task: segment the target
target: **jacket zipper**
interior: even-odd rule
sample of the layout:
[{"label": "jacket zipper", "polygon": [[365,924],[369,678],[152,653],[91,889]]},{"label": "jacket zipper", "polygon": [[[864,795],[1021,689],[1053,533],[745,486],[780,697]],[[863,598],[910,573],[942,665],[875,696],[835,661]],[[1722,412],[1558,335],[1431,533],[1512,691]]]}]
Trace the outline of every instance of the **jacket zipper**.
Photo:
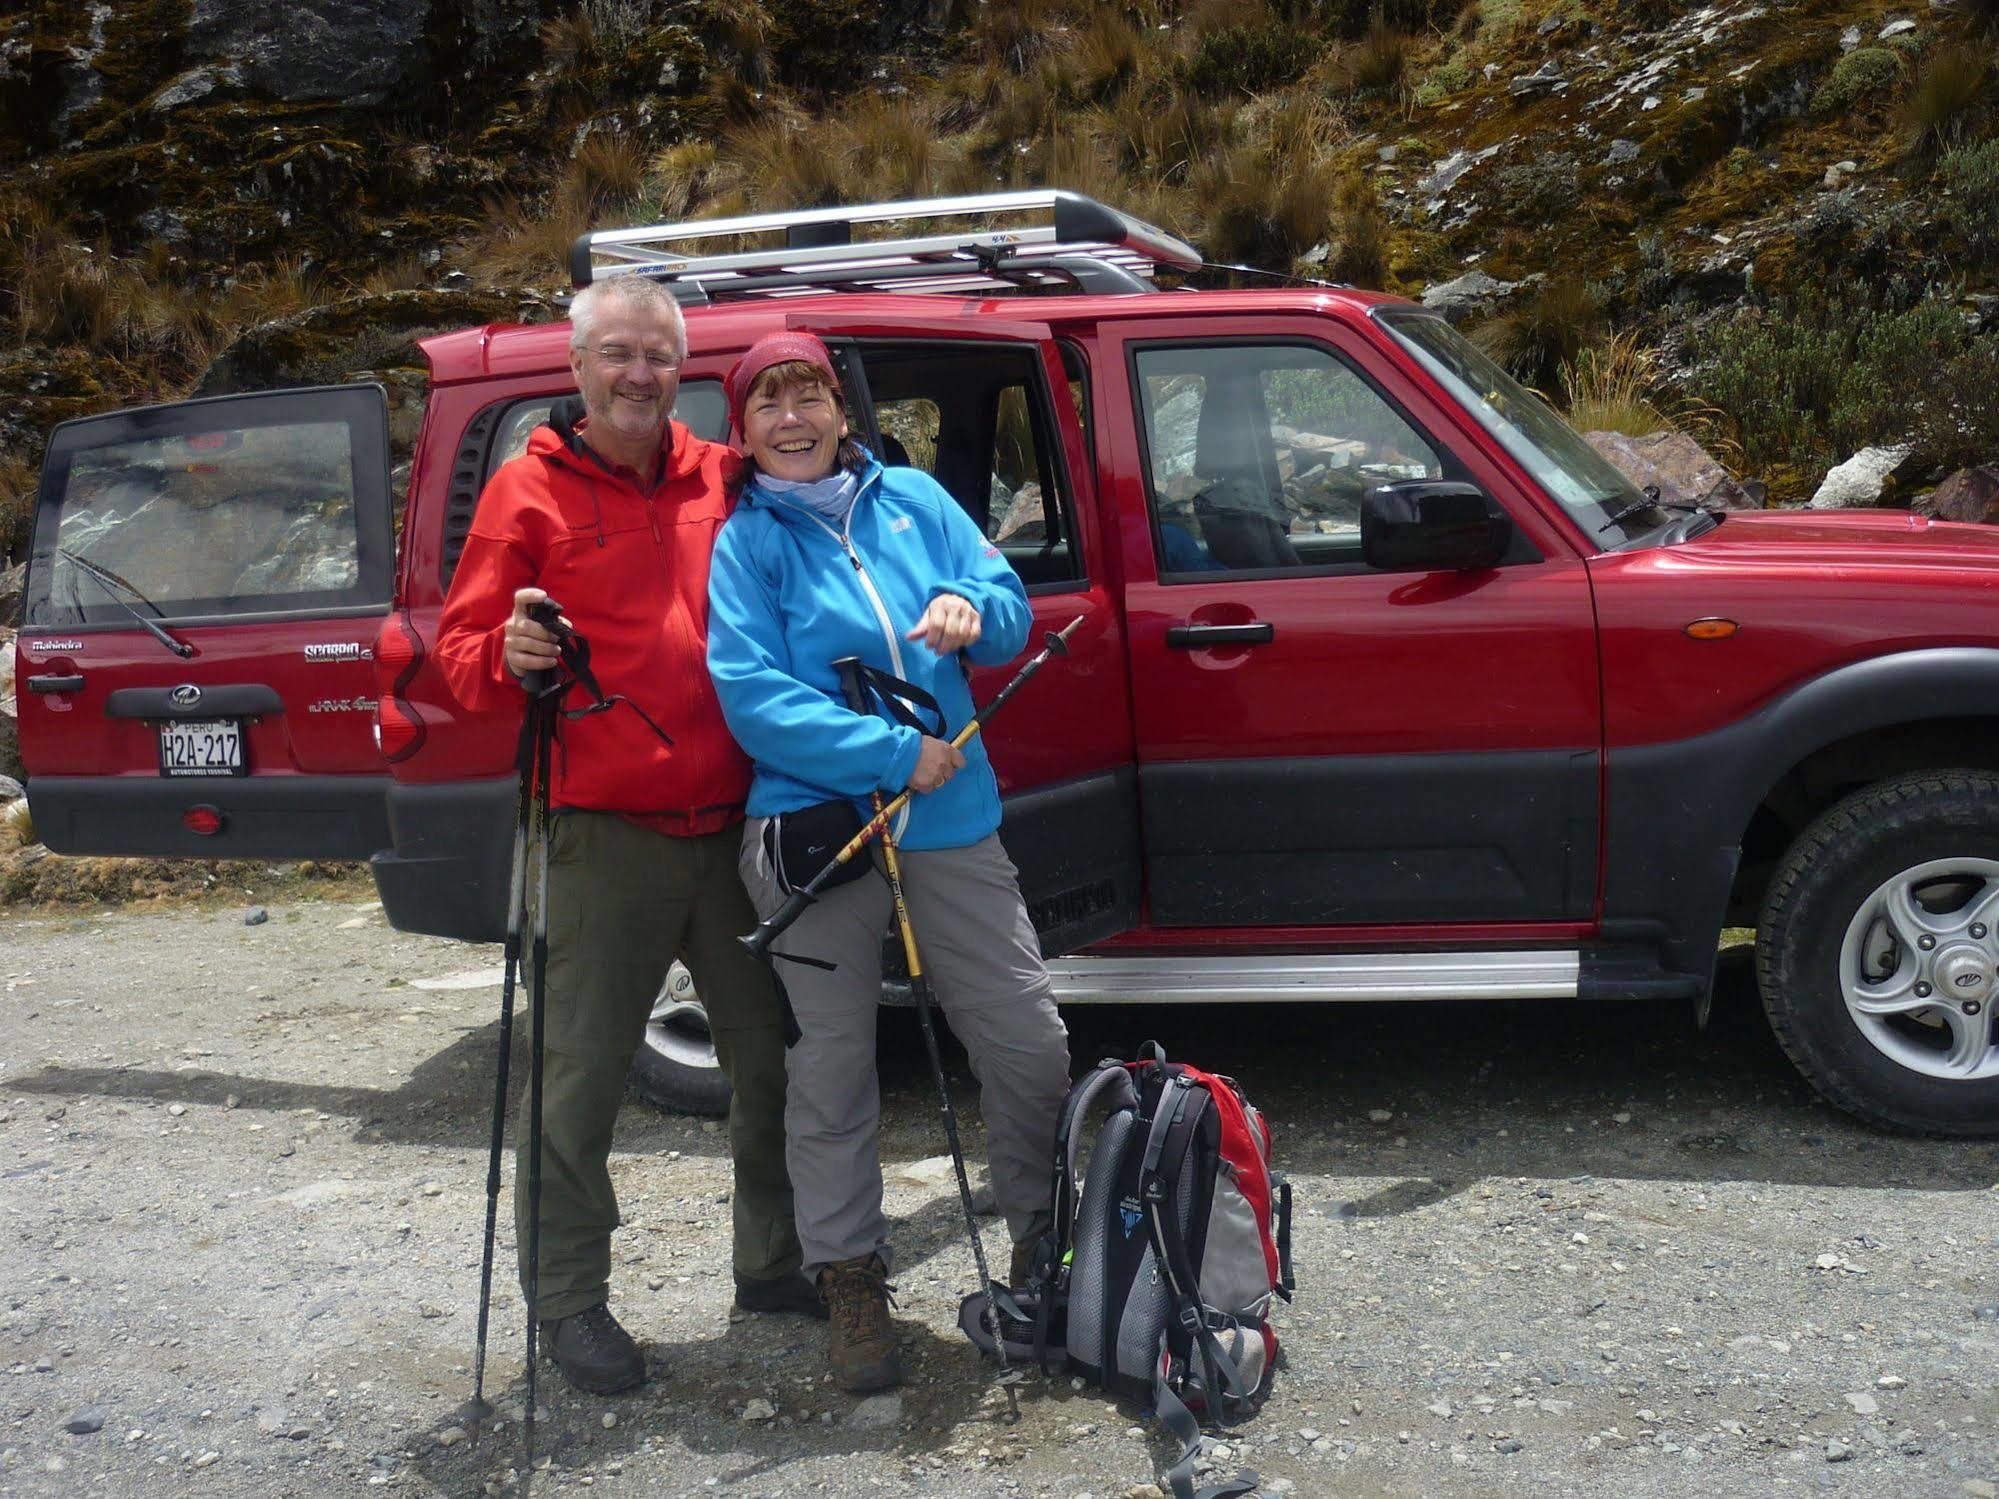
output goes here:
[{"label": "jacket zipper", "polygon": [[[809,520],[835,539],[847,557],[876,616],[891,662],[891,669],[898,678],[907,680],[898,639],[884,601],[858,552],[851,542],[850,531],[853,506],[849,508],[841,528],[837,531],[818,515],[802,507],[779,501]],[[893,837],[902,838],[912,808],[906,805],[898,818]],[[858,505],[861,497],[857,493],[854,504]]]}]

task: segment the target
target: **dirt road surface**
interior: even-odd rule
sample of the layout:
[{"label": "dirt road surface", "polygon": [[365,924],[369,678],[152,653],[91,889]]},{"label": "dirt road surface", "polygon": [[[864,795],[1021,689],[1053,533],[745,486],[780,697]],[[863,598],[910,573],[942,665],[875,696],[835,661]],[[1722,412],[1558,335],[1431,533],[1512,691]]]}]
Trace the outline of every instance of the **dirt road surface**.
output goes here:
[{"label": "dirt road surface", "polygon": [[[1856,1125],[1817,1103],[1767,1039],[1740,963],[1726,961],[1722,1004],[1704,1036],[1678,1005],[1072,1010],[1077,1065],[1157,1036],[1171,1052],[1236,1075],[1271,1117],[1296,1192],[1299,1298],[1278,1316],[1288,1360],[1262,1413],[1208,1454],[1217,1474],[1252,1466],[1270,1493],[1301,1495],[1796,1495],[1994,1496],[1999,1466],[1999,1145],[1900,1140]],[[221,1496],[496,1493],[519,1458],[520,1296],[501,1280],[490,1374],[501,1430],[454,1419],[469,1390],[497,1002],[497,952],[401,935],[360,899],[275,905],[257,926],[237,908],[0,918],[0,1495]],[[913,1024],[884,1025],[885,1136],[908,1386],[859,1401],[824,1382],[820,1326],[789,1317],[731,1317],[726,1140],[712,1124],[627,1105],[613,1163],[628,1222],[616,1239],[614,1308],[647,1346],[655,1378],[630,1396],[586,1398],[545,1377],[536,1493],[1145,1497],[1168,1447],[1138,1407],[1036,1376],[1022,1388],[1017,1421],[954,1326],[956,1300],[974,1284]]]}]

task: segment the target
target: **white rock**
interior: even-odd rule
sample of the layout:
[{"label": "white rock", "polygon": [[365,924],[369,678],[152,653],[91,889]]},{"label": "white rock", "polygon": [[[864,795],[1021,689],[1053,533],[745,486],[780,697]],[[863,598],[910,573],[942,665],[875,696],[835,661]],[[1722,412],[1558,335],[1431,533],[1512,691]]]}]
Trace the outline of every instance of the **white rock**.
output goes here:
[{"label": "white rock", "polygon": [[1872,1395],[1864,1393],[1849,1393],[1844,1396],[1844,1400],[1855,1414],[1863,1416],[1877,1414],[1879,1410],[1878,1402]]},{"label": "white rock", "polygon": [[741,1419],[746,1422],[769,1421],[777,1415],[775,1406],[767,1399],[757,1397],[749,1400],[743,1409]]},{"label": "white rock", "polygon": [[1393,1111],[1385,1109],[1378,1108],[1369,1110],[1368,1117],[1372,1123],[1385,1123],[1391,1121],[1394,1116]]},{"label": "white rock", "polygon": [[1452,1408],[1448,1402],[1440,1400],[1425,1407],[1426,1411],[1443,1419],[1449,1419],[1453,1413]]},{"label": "white rock", "polygon": [[452,1447],[466,1439],[467,1434],[464,1429],[455,1425],[445,1427],[439,1431],[436,1439],[439,1445],[445,1447]]},{"label": "white rock", "polygon": [[177,1118],[182,1117],[186,1114],[187,1110],[185,1105],[179,1103],[169,1104],[167,1111],[170,1115]]},{"label": "white rock", "polygon": [[1842,52],[1851,52],[1860,46],[1862,39],[1860,28],[1856,25],[1847,27],[1840,37],[1840,45]]},{"label": "white rock", "polygon": [[1829,190],[1837,190],[1844,186],[1860,168],[1857,161],[1848,159],[1834,163],[1828,167],[1822,180],[1823,187]]},{"label": "white rock", "polygon": [[1914,31],[1918,28],[1914,20],[1906,18],[1896,18],[1888,21],[1877,34],[1877,39],[1885,40]]},{"label": "white rock", "polygon": [[1881,1376],[1876,1382],[1878,1388],[1886,1390],[1899,1390],[1906,1387],[1907,1381],[1902,1377],[1890,1374]]},{"label": "white rock", "polygon": [[1865,448],[1829,471],[1808,504],[1811,509],[1832,509],[1862,507],[1873,504],[1881,498],[1890,475],[1906,461],[1914,449],[1908,443]]}]

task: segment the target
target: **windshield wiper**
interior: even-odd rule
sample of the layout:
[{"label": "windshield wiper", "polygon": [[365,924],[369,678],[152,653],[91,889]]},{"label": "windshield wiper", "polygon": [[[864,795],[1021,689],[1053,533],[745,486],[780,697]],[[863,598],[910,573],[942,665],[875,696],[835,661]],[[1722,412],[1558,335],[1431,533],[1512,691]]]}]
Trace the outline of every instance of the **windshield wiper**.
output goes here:
[{"label": "windshield wiper", "polygon": [[1659,510],[1698,514],[1710,514],[1705,507],[1693,502],[1661,499],[1658,485],[1646,485],[1641,491],[1641,498],[1628,503],[1611,514],[1603,523],[1604,529],[1608,529],[1647,510]]},{"label": "windshield wiper", "polygon": [[58,547],[57,553],[98,584],[123,611],[162,644],[183,660],[195,655],[194,647],[177,639],[154,621],[139,613],[127,599],[134,600],[160,614],[159,607],[128,581],[67,549]]}]

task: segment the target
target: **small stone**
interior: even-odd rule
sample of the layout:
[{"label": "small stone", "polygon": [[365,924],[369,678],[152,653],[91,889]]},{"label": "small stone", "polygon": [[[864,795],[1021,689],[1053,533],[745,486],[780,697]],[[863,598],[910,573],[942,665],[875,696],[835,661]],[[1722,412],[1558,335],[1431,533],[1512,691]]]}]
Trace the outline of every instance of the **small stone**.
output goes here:
[{"label": "small stone", "polygon": [[87,1406],[78,1409],[70,1414],[63,1424],[63,1430],[74,1435],[92,1434],[100,1431],[105,1423],[105,1414],[100,1408]]},{"label": "small stone", "polygon": [[439,1431],[436,1438],[438,1445],[449,1448],[465,1440],[468,1434],[461,1426],[449,1425]]},{"label": "small stone", "polygon": [[1303,1441],[1309,1443],[1319,1439],[1321,1433],[1315,1428],[1306,1427],[1298,1429],[1297,1435]]},{"label": "small stone", "polygon": [[1842,52],[1850,52],[1857,49],[1861,44],[1863,38],[1858,26],[1848,26],[1840,35],[1839,44]]},{"label": "small stone", "polygon": [[1990,1481],[1974,1479],[1964,1481],[1961,1486],[1961,1490],[1966,1499],[1999,1499],[1999,1487]]},{"label": "small stone", "polygon": [[427,1320],[447,1318],[452,1315],[450,1310],[427,1300],[418,1302],[417,1310],[420,1317]]},{"label": "small stone", "polygon": [[1504,1438],[1494,1443],[1494,1451],[1503,1454],[1513,1454],[1522,1451],[1522,1442],[1516,1438]]},{"label": "small stone", "polygon": [[1848,1393],[1843,1398],[1854,1414],[1863,1416],[1877,1414],[1879,1410],[1878,1402],[1873,1396],[1865,1393]]},{"label": "small stone", "polygon": [[1371,1122],[1380,1123],[1387,1123],[1395,1117],[1392,1110],[1377,1108],[1369,1110],[1368,1117]]},{"label": "small stone", "polygon": [[745,1405],[741,1414],[741,1419],[746,1422],[768,1421],[774,1419],[777,1413],[775,1406],[767,1399],[757,1397],[749,1400]]},{"label": "small stone", "polygon": [[185,1104],[175,1103],[168,1106],[167,1111],[172,1117],[183,1117],[187,1111]]},{"label": "small stone", "polygon": [[239,1108],[241,1099],[239,1095],[232,1093],[225,1096],[224,1105],[225,1109],[232,1110]]},{"label": "small stone", "polygon": [[1442,1419],[1450,1419],[1453,1413],[1452,1408],[1448,1402],[1440,1400],[1425,1407],[1426,1411]]},{"label": "small stone", "polygon": [[1896,18],[1888,21],[1877,34],[1877,40],[1886,40],[1915,31],[1918,25],[1914,20],[1906,18]]},{"label": "small stone", "polygon": [[606,1411],[601,1418],[601,1424],[605,1430],[614,1429],[618,1426],[618,1417],[616,1411]]},{"label": "small stone", "polygon": [[441,1195],[443,1190],[439,1184],[433,1181],[422,1183],[420,1194],[426,1197],[436,1197]]},{"label": "small stone", "polygon": [[1826,1442],[1824,1449],[1825,1462],[1838,1463],[1850,1461],[1854,1455],[1852,1447],[1836,1439]]},{"label": "small stone", "polygon": [[264,924],[269,920],[268,911],[263,906],[257,906],[250,909],[243,918],[243,925],[252,927]]},{"label": "small stone", "polygon": [[1907,1384],[1906,1379],[1900,1376],[1890,1374],[1881,1376],[1876,1382],[1877,1387],[1884,1390],[1899,1390],[1905,1388]]},{"label": "small stone", "polygon": [[220,1453],[214,1450],[206,1450],[196,1457],[192,1466],[198,1469],[204,1469],[213,1465],[220,1459]]}]

